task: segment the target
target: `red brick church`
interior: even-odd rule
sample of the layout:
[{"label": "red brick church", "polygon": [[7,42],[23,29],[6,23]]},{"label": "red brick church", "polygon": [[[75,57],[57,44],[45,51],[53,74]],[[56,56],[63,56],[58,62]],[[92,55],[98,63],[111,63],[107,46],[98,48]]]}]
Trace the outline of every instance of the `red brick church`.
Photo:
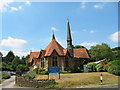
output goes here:
[{"label": "red brick church", "polygon": [[50,66],[59,66],[62,71],[66,70],[67,67],[74,69],[76,69],[82,65],[88,63],[89,61],[89,56],[87,51],[86,48],[74,48],[72,44],[72,39],[71,34],[69,20],[67,23],[67,47],[66,49],[61,46],[57,41],[55,38],[55,36],[53,33],[52,38],[52,39],[50,43],[48,45],[44,50],[40,50],[40,52],[30,52],[30,57],[28,61],[30,66],[31,71],[32,70],[36,68],[43,68],[47,69]]}]

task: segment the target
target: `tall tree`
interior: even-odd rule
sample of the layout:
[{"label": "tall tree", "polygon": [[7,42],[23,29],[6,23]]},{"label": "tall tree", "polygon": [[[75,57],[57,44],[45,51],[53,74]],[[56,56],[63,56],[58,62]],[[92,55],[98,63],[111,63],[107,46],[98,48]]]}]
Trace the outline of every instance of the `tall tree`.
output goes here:
[{"label": "tall tree", "polygon": [[3,62],[5,62],[9,64],[10,64],[15,57],[14,53],[11,51],[9,51],[7,55],[3,58]]},{"label": "tall tree", "polygon": [[113,58],[113,53],[111,49],[106,43],[102,43],[101,45],[92,46],[90,50],[89,51],[89,52],[91,59],[95,60],[108,59],[112,60]]}]

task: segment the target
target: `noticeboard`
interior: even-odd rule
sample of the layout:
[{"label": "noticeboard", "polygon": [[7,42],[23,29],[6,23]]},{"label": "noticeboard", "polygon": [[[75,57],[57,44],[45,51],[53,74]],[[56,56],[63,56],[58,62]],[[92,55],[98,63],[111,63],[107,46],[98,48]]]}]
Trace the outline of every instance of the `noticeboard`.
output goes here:
[{"label": "noticeboard", "polygon": [[58,66],[54,67],[48,67],[48,73],[59,73],[60,71],[60,67],[56,67]]}]

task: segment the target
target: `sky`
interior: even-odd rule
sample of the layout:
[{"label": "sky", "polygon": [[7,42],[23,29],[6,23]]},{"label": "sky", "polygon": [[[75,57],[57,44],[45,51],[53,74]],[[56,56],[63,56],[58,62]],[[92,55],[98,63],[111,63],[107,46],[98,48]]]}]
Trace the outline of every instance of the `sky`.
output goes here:
[{"label": "sky", "polygon": [[72,36],[72,40],[73,45],[82,45],[86,47],[88,50],[92,46],[94,46],[98,44],[106,43],[112,48],[117,47],[118,45],[118,34],[120,34],[118,30],[118,3],[116,2],[32,2],[28,1],[24,2],[13,2],[13,0],[9,0],[9,2],[2,2],[0,6],[0,10],[1,14],[0,13],[0,18],[2,22],[0,22],[1,26],[0,28],[1,33],[0,50],[3,54],[4,55],[6,55],[8,51],[13,50],[14,54],[20,56],[24,56],[30,53],[30,51],[40,51],[41,49],[45,49],[45,47],[49,44],[51,40],[52,34],[54,32],[57,41],[65,48],[67,47],[67,41],[66,43],[67,35],[67,18],[69,18],[70,25]]}]

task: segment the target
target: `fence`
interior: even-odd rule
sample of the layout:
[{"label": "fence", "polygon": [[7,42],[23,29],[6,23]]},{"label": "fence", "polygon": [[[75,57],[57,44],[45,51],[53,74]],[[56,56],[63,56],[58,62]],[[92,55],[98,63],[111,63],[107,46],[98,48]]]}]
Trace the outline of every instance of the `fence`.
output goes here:
[{"label": "fence", "polygon": [[25,87],[32,87],[37,88],[41,87],[52,84],[56,84],[55,79],[43,79],[37,80],[27,79],[23,77],[19,76],[16,76],[16,81],[15,82],[18,86]]}]

